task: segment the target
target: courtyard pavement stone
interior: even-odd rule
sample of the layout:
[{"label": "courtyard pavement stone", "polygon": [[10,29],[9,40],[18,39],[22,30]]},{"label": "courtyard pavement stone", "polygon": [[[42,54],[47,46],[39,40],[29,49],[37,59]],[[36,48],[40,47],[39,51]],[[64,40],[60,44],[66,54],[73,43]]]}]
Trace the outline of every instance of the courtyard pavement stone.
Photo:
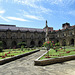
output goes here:
[{"label": "courtyard pavement stone", "polygon": [[75,60],[67,61],[68,62],[54,64],[45,66],[34,66],[34,60],[36,59],[46,51],[42,50],[40,51],[35,53],[21,58],[11,62],[7,63],[3,65],[0,65],[0,75],[75,75]]}]

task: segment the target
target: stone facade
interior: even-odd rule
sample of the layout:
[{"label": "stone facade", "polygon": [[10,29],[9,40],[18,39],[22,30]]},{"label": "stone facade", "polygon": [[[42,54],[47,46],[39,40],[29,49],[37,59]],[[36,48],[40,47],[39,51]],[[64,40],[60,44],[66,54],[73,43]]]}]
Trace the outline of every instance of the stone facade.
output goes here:
[{"label": "stone facade", "polygon": [[[31,28],[17,27],[14,25],[6,25],[0,24],[0,41],[4,42],[3,43],[3,47],[6,48],[11,48],[9,47],[14,48],[12,47],[17,46],[17,43],[24,42],[26,42],[27,47],[34,46],[40,46],[44,43],[42,42],[45,42],[45,39],[46,35],[45,37],[46,33],[46,27],[42,29]],[[54,40],[55,42],[59,42],[61,46],[62,45],[75,45],[75,25],[71,26],[66,24],[69,24],[67,23],[66,22],[63,26],[62,24],[63,29],[59,30],[61,29],[57,30],[53,30],[53,28],[52,27],[48,27],[48,34],[49,40]]]},{"label": "stone facade", "polygon": [[[67,26],[66,24],[68,23],[65,23],[65,27],[62,29],[54,32],[57,34],[55,34],[55,38],[56,42],[59,42],[61,46],[62,45],[68,45],[66,46],[70,45],[74,45],[75,47],[75,25],[71,26]],[[69,23],[69,25],[70,25],[70,24]],[[63,26],[63,25],[62,24],[62,26]]]}]

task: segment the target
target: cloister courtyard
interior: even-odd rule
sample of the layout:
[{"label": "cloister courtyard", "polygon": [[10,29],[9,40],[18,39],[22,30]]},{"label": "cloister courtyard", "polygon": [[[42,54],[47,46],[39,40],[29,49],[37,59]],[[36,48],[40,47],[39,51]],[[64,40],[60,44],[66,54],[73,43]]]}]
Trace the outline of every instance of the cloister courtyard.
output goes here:
[{"label": "cloister courtyard", "polygon": [[0,75],[75,75],[75,0],[0,0]]},{"label": "cloister courtyard", "polygon": [[36,59],[46,51],[44,50],[42,50],[38,52],[27,56],[21,58],[11,62],[7,63],[3,65],[0,65],[0,75],[75,75],[75,60],[67,61],[68,62],[54,64],[45,66],[34,66],[34,60]]},{"label": "cloister courtyard", "polygon": [[75,0],[0,0],[0,75],[75,75]]},{"label": "cloister courtyard", "polygon": [[[75,26],[70,26],[70,24],[68,23],[63,24],[63,28],[62,30],[58,29],[60,30],[53,30],[53,28],[52,27],[48,27],[47,25],[47,21],[46,20],[46,24],[45,28],[41,29],[29,28],[25,28],[8,25],[4,25],[4,26],[2,25],[0,26],[2,30],[0,31],[1,35],[0,42],[0,75],[74,75],[75,73],[75,59],[74,61],[75,57]],[[52,61],[54,64],[49,64],[49,61],[48,64],[49,65],[41,66],[40,66],[35,65],[35,60],[41,56],[42,54],[44,57],[40,58],[44,60],[44,59],[49,59],[50,62],[50,59],[52,59],[54,60],[60,58],[61,62],[62,57],[64,61],[66,54],[68,59],[69,55],[72,55],[73,59],[74,60],[71,60],[59,63],[55,63]],[[49,53],[51,54],[47,55],[49,54],[43,55],[45,52]],[[65,29],[66,25],[68,28]],[[45,61],[47,62],[49,60]],[[50,50],[51,52],[48,51]],[[55,59],[53,59],[54,57]],[[39,65],[39,63],[37,64]],[[42,65],[44,65],[43,63]]]},{"label": "cloister courtyard", "polygon": [[[67,23],[62,24],[62,29],[56,30],[53,29],[53,27],[48,27],[47,23],[47,19],[46,22],[46,26],[42,29],[30,28],[16,27],[16,25],[0,25],[0,56],[0,75],[75,75],[75,25],[71,26],[69,25],[71,24]],[[36,59],[40,57],[41,56],[43,57],[39,60],[35,61]],[[46,55],[43,54],[46,52]],[[65,57],[66,56],[68,57]],[[41,63],[38,63],[39,62]]]}]

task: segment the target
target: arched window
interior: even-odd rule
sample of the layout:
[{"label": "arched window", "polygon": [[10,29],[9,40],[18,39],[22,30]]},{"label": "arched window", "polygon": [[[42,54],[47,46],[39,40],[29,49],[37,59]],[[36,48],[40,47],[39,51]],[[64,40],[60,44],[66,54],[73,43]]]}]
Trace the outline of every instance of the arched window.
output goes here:
[{"label": "arched window", "polygon": [[42,46],[43,43],[41,42],[43,41],[39,41],[38,44],[39,47]]},{"label": "arched window", "polygon": [[62,36],[64,36],[64,33],[62,33]]},{"label": "arched window", "polygon": [[72,31],[69,31],[69,35],[72,35]]},{"label": "arched window", "polygon": [[74,39],[71,39],[71,45],[74,45]]},{"label": "arched window", "polygon": [[40,36],[39,34],[38,39],[41,39],[41,35]]},{"label": "arched window", "polygon": [[34,39],[34,35],[31,35],[31,39]]},{"label": "arched window", "polygon": [[22,36],[22,39],[25,39],[25,34],[22,34],[21,38]]},{"label": "arched window", "polygon": [[59,41],[60,40],[55,41],[58,43]]},{"label": "arched window", "polygon": [[33,41],[31,41],[30,44],[31,47],[34,47],[35,46],[35,42]]},{"label": "arched window", "polygon": [[62,45],[65,46],[66,46],[66,40],[64,40],[66,39],[62,40]]},{"label": "arched window", "polygon": [[3,38],[6,38],[6,34],[2,34],[1,37],[1,38],[5,39]]},{"label": "arched window", "polygon": [[12,45],[12,48],[16,48],[17,44],[16,41],[13,41],[11,45]]},{"label": "arched window", "polygon": [[5,41],[2,41],[3,45],[4,50],[6,47],[7,49],[7,45]]},{"label": "arched window", "polygon": [[12,34],[11,38],[12,37],[13,38],[17,38],[17,35],[16,34]]}]

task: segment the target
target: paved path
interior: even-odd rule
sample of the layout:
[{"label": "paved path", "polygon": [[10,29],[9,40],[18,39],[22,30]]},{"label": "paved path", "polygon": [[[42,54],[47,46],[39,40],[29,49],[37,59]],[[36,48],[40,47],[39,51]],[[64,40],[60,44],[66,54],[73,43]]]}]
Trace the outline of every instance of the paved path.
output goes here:
[{"label": "paved path", "polygon": [[42,51],[35,53],[25,57],[19,59],[8,63],[3,65],[0,65],[0,75],[75,75],[75,60],[69,61],[62,64],[56,64],[45,66],[34,66],[34,60],[39,57],[39,56],[45,52],[46,51]]}]

